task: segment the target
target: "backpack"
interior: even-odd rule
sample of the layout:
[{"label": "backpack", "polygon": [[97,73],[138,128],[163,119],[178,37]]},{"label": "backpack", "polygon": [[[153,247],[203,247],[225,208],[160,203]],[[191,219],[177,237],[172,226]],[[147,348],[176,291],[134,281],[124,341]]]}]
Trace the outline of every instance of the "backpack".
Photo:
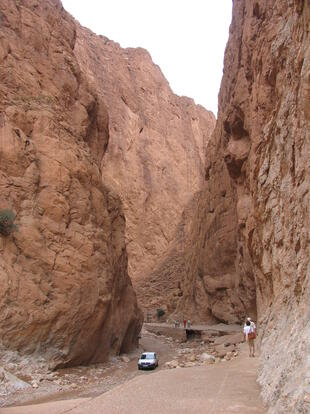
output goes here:
[{"label": "backpack", "polygon": [[253,328],[252,326],[251,329],[251,330],[248,334],[248,339],[251,340],[255,339],[256,337],[256,333],[254,329]]}]

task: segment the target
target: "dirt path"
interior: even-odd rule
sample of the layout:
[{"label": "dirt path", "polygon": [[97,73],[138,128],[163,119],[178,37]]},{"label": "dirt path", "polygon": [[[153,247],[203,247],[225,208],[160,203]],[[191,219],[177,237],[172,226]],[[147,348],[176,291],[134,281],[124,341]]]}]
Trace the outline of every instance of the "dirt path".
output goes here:
[{"label": "dirt path", "polygon": [[[121,358],[113,358],[112,361],[106,364],[100,364],[96,366],[71,368],[58,371],[56,376],[51,380],[39,382],[39,389],[28,388],[24,390],[0,399],[0,406],[14,406],[40,404],[56,401],[95,397],[102,394],[139,375],[152,375],[154,371],[150,371],[142,373],[137,370],[137,364],[138,356],[145,350],[156,352],[160,357],[160,364],[157,371],[163,369],[165,363],[175,357],[175,345],[163,337],[159,337],[143,330],[142,338],[140,341],[140,346],[138,350],[126,356],[131,360],[128,362],[123,362]],[[2,410],[0,407],[0,414]]]},{"label": "dirt path", "polygon": [[0,410],[0,414],[84,414],[88,413],[97,414],[107,413],[112,414],[143,414],[147,412],[153,414],[203,414],[228,414],[232,413],[245,414],[262,414],[266,413],[259,396],[259,388],[256,382],[256,376],[258,365],[258,359],[248,357],[246,345],[242,344],[239,357],[231,361],[212,365],[181,369],[162,370],[150,375],[146,372],[100,396],[79,400],[74,400],[63,402],[52,402],[44,404],[23,407],[5,408]]}]

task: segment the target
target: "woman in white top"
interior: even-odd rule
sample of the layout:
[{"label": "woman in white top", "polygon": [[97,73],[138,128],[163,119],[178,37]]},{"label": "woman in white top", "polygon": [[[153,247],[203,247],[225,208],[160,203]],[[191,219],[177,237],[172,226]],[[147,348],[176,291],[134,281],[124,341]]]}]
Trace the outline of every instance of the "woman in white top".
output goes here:
[{"label": "woman in white top", "polygon": [[251,324],[251,323],[248,319],[244,327],[244,337],[247,342],[248,342],[249,348],[249,355],[250,357],[254,357],[255,355],[255,347],[254,342],[256,335],[255,330]]}]

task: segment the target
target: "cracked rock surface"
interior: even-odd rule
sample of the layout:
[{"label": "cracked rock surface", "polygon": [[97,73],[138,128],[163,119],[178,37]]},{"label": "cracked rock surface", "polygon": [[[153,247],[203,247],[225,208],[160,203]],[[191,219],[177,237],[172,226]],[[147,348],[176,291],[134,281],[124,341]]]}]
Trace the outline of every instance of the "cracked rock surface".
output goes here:
[{"label": "cracked rock surface", "polygon": [[215,125],[215,116],[188,97],[180,97],[174,94],[159,67],[154,64],[149,53],[141,48],[122,48],[116,43],[102,36],[97,36],[87,29],[78,26],[75,52],[80,66],[94,88],[107,105],[109,116],[109,143],[105,156],[102,161],[102,174],[110,185],[117,190],[123,202],[126,219],[126,245],[128,253],[129,271],[141,306],[145,308],[155,308],[157,303],[165,302],[165,287],[156,288],[162,282],[160,275],[153,281],[153,270],[158,266],[175,236],[184,208],[201,186],[204,178],[205,152]]},{"label": "cracked rock surface", "polygon": [[5,0],[0,3],[0,161],[0,209],[10,209],[16,213],[17,230],[9,235],[0,237],[0,333],[3,348],[41,357],[51,366],[64,366],[106,360],[110,354],[125,352],[136,345],[141,323],[141,316],[127,271],[127,255],[125,247],[125,221],[121,202],[113,189],[106,187],[101,168],[101,161],[108,143],[108,114],[103,101],[89,85],[74,54],[76,38],[76,25],[72,17],[65,12],[59,0],[17,2]]}]

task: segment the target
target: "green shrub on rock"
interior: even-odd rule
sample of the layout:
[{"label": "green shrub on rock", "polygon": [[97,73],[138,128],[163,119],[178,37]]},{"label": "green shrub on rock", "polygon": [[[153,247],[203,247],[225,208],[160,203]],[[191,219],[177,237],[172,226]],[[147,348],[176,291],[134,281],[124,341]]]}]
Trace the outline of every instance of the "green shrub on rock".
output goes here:
[{"label": "green shrub on rock", "polygon": [[15,217],[16,219],[16,214],[12,211],[8,209],[2,209],[4,210],[0,210],[0,234],[4,236],[8,236],[9,235],[17,228],[15,224],[14,223]]},{"label": "green shrub on rock", "polygon": [[157,318],[160,319],[165,313],[165,312],[162,308],[158,308],[156,312],[157,312]]}]

